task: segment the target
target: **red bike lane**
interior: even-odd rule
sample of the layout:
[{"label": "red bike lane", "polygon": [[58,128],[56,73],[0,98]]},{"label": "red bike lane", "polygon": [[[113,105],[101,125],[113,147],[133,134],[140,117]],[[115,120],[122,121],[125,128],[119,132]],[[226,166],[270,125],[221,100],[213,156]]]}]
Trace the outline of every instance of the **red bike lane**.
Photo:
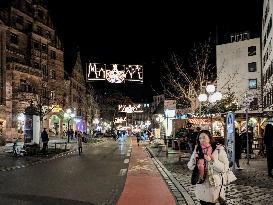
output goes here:
[{"label": "red bike lane", "polygon": [[135,137],[132,140],[132,149],[129,167],[128,170],[127,177],[124,189],[118,201],[117,205],[175,205],[176,203],[174,198],[169,188],[162,177],[151,159],[148,155],[142,142],[138,147]]}]

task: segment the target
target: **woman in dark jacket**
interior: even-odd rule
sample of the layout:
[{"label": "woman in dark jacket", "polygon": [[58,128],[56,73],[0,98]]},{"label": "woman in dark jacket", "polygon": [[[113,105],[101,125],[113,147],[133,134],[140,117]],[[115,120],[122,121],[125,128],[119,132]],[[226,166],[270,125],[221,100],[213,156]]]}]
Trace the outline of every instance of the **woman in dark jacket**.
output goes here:
[{"label": "woman in dark jacket", "polygon": [[269,124],[268,123],[265,127],[264,137],[264,141],[266,148],[267,161],[268,171],[268,175],[269,177],[273,177],[272,173],[273,165],[273,125]]}]

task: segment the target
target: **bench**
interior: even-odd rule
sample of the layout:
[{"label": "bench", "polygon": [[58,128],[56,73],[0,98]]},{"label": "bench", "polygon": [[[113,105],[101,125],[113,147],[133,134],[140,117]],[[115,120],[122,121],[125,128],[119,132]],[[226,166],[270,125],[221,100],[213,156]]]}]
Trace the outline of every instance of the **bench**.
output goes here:
[{"label": "bench", "polygon": [[67,142],[54,142],[55,146],[55,153],[56,151],[56,146],[57,144],[62,145],[64,144],[65,146],[65,152],[67,149]]},{"label": "bench", "polygon": [[49,141],[49,144],[54,144],[54,149],[56,153],[57,145],[61,145],[59,146],[64,145],[65,152],[67,149],[67,142],[66,141],[62,141],[56,140],[57,141],[53,140],[55,141]]}]

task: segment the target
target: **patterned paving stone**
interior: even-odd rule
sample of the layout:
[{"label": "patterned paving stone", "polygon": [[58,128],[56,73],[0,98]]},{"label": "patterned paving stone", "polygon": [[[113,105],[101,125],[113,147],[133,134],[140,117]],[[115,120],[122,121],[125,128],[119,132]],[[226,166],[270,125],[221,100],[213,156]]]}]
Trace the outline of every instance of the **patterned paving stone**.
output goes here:
[{"label": "patterned paving stone", "polygon": [[[228,205],[273,205],[273,179],[267,176],[266,167],[266,163],[265,159],[251,160],[248,166],[246,160],[242,160],[242,164],[245,169],[240,171],[236,171],[235,173],[238,179],[232,184],[228,186],[226,194],[227,198]],[[178,159],[178,155],[173,154],[168,156],[168,159],[164,156],[159,156],[157,157],[162,163],[172,174],[187,191],[193,199],[196,205],[200,204],[196,198],[194,192],[195,186],[190,183],[191,172],[186,165],[189,159],[189,154],[187,158],[185,153],[185,155],[179,163]]]}]

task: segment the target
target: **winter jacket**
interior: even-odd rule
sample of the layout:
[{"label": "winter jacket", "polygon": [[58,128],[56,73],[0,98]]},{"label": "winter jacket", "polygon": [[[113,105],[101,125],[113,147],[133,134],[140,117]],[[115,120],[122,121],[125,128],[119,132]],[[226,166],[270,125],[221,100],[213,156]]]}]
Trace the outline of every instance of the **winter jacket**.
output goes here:
[{"label": "winter jacket", "polygon": [[[200,184],[196,184],[195,193],[196,197],[200,200],[207,202],[213,203],[217,203],[218,201],[220,191],[221,189],[221,198],[225,199],[225,186],[222,185],[222,180],[221,173],[222,173],[228,170],[229,166],[229,162],[224,147],[220,145],[218,145],[212,154],[214,161],[210,163],[210,167],[211,165],[213,170],[213,174],[212,176],[214,180],[215,185],[212,186],[209,181],[209,175],[207,175],[204,183]],[[190,170],[194,169],[196,163],[195,156],[196,151],[194,151],[187,165]]]},{"label": "winter jacket", "polygon": [[83,138],[81,134],[79,132],[78,137],[78,147],[82,147],[82,142]]}]

